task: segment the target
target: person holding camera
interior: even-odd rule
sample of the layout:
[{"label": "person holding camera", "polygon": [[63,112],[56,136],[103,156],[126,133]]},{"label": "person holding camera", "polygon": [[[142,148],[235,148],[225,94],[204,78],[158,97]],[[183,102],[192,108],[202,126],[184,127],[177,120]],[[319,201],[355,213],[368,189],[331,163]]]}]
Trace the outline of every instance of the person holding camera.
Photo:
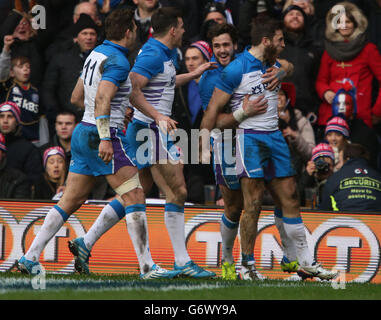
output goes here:
[{"label": "person holding camera", "polygon": [[315,188],[316,200],[318,204],[321,202],[322,196],[322,190],[328,178],[333,174],[334,170],[335,160],[335,156],[333,148],[327,143],[319,143],[312,151],[312,156],[310,161],[308,161],[306,168],[305,185],[310,188]]}]

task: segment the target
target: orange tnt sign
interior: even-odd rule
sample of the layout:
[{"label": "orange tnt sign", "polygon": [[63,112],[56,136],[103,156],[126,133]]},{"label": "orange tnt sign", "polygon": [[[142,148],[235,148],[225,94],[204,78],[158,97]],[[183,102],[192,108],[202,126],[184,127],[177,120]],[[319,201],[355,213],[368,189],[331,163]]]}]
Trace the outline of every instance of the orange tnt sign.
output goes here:
[{"label": "orange tnt sign", "polygon": [[[381,277],[379,273],[381,228],[380,214],[371,214],[307,211],[302,213],[309,247],[316,260],[328,269],[337,269],[345,273],[347,282],[364,282],[381,283]],[[48,211],[55,203],[0,201],[0,272],[12,269],[19,258],[26,252],[40,228]],[[192,259],[201,266],[220,274],[221,250],[220,220],[223,212],[223,208],[185,206],[185,231],[188,251]],[[67,246],[67,241],[84,235],[91,226],[105,204],[85,204],[72,216],[49,242],[41,255],[40,260],[48,273],[74,273],[74,260]],[[89,266],[92,273],[138,273],[138,262],[126,226],[125,219],[122,219],[99,240],[93,248]],[[272,210],[262,210],[258,225],[258,230],[254,254],[258,271],[261,275],[271,279],[287,279],[293,275],[281,272],[280,264],[283,254],[280,237],[275,225]],[[147,214],[150,248],[154,262],[165,268],[172,268],[174,260],[172,246],[164,222],[164,205],[147,205]],[[238,232],[233,252],[237,268],[240,268],[241,258]]]}]

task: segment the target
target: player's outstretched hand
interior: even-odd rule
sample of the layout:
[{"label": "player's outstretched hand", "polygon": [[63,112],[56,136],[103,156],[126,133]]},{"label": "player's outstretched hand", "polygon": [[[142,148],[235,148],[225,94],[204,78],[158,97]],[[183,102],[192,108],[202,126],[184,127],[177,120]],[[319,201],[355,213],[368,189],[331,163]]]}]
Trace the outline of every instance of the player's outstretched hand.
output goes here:
[{"label": "player's outstretched hand", "polygon": [[275,90],[280,83],[281,82],[281,78],[286,74],[284,70],[279,68],[272,67],[268,69],[267,69],[265,74],[261,75],[263,76],[261,77],[265,79],[262,82],[263,85],[267,84],[266,90],[272,91]]},{"label": "player's outstretched hand", "polygon": [[112,160],[113,156],[113,151],[112,142],[108,140],[101,140],[99,146],[99,151],[98,156],[107,164]]},{"label": "player's outstretched hand", "polygon": [[246,115],[249,117],[261,114],[266,113],[268,106],[268,101],[263,94],[251,100],[249,94],[244,97],[242,108],[244,109]]},{"label": "player's outstretched hand", "polygon": [[173,134],[177,127],[176,125],[178,122],[174,120],[167,116],[163,115],[159,113],[155,120],[156,123],[162,131],[163,132],[171,134]]},{"label": "player's outstretched hand", "polygon": [[206,70],[216,69],[218,67],[217,62],[207,62],[202,64],[198,67],[198,68],[194,70],[194,71],[196,78],[200,77]]}]

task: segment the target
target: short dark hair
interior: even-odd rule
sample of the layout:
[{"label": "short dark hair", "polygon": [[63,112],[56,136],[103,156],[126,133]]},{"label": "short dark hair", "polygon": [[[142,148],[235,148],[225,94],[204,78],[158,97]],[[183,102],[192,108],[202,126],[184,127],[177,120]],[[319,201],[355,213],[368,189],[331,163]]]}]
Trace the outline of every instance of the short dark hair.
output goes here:
[{"label": "short dark hair", "polygon": [[119,9],[114,9],[107,17],[105,21],[105,31],[106,39],[111,40],[119,41],[124,37],[126,30],[134,31],[134,11],[130,8],[123,8]]},{"label": "short dark hair", "polygon": [[238,42],[238,32],[236,28],[231,24],[225,23],[221,24],[216,24],[212,25],[208,31],[207,36],[208,40],[212,43],[212,39],[226,33],[229,34],[232,40],[233,44],[237,44]]},{"label": "short dark hair", "polygon": [[277,30],[283,30],[283,26],[282,22],[274,19],[262,18],[258,18],[253,21],[251,32],[252,45],[256,46],[259,45],[264,37],[271,39],[274,37]]},{"label": "short dark hair", "polygon": [[174,7],[163,7],[163,8],[156,9],[151,18],[151,25],[153,29],[153,36],[161,36],[167,33],[171,27],[178,27],[178,18],[182,18],[182,11]]},{"label": "short dark hair", "polygon": [[56,122],[58,117],[59,116],[63,115],[63,116],[67,115],[75,117],[74,118],[76,123],[78,122],[77,119],[77,115],[73,112],[69,110],[61,110],[63,111],[59,111],[56,116]]},{"label": "short dark hair", "polygon": [[370,161],[370,154],[366,147],[360,144],[352,143],[347,143],[344,148],[343,153],[343,157],[345,161],[354,158],[362,158],[367,160]]},{"label": "short dark hair", "polygon": [[11,59],[11,68],[13,68],[13,67],[18,65],[22,65],[26,63],[29,63],[30,65],[30,59],[28,57],[24,56],[16,56]]}]

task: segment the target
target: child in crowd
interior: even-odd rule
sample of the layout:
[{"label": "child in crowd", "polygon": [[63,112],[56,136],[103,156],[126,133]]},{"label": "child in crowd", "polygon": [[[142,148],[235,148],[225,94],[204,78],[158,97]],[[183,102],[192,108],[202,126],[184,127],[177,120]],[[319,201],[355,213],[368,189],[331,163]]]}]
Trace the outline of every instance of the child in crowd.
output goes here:
[{"label": "child in crowd", "polygon": [[30,82],[30,77],[31,71],[29,58],[21,56],[12,59],[11,62],[10,78],[8,80],[0,82],[0,102],[9,101],[16,103],[19,107],[21,111],[20,119],[20,123],[22,127],[22,135],[28,140],[37,146],[41,146],[49,141],[49,137],[48,124],[46,119],[42,112],[39,102],[39,92]]},{"label": "child in crowd", "polygon": [[346,121],[342,117],[336,116],[338,117],[334,117],[328,121],[325,130],[325,138],[328,143],[334,151],[335,157],[335,163],[334,172],[338,171],[342,166],[344,162],[343,155],[343,151],[346,144],[350,143],[349,139],[350,129]]}]

